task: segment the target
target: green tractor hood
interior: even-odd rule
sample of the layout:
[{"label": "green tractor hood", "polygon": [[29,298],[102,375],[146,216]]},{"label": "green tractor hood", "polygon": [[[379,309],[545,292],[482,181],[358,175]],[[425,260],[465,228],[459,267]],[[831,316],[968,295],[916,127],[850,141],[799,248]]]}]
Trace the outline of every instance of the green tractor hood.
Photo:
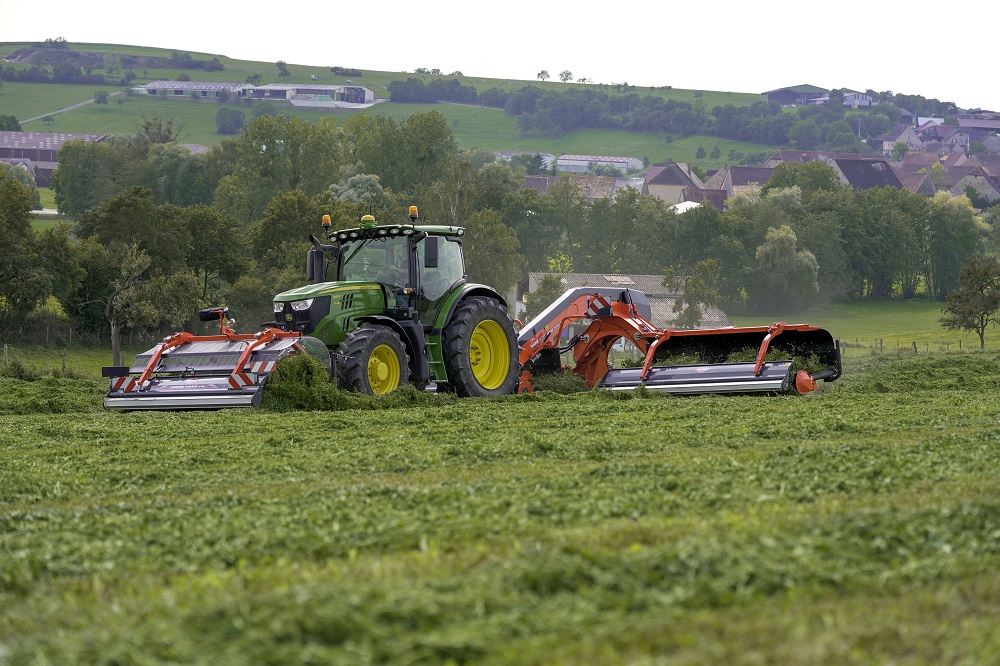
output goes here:
[{"label": "green tractor hood", "polygon": [[275,323],[282,330],[295,331],[318,338],[328,345],[338,345],[352,326],[349,319],[370,314],[380,314],[386,309],[386,296],[383,286],[373,282],[350,281],[310,284],[280,293],[273,298]]}]

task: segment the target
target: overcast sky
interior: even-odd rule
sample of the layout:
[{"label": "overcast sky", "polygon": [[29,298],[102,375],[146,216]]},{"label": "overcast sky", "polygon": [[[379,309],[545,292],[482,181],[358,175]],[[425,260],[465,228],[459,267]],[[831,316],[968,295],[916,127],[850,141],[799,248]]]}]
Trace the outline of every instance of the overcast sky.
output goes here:
[{"label": "overcast sky", "polygon": [[854,0],[818,5],[795,0],[688,2],[566,2],[562,0],[505,0],[501,2],[409,1],[392,0],[347,2],[304,0],[266,3],[177,0],[164,2],[49,0],[39,5],[25,0],[0,0],[0,42],[41,40],[62,37],[71,42],[130,44],[220,54],[233,58],[295,64],[411,72],[418,67],[485,77],[532,79],[544,68],[555,77],[564,69],[597,82],[755,93],[799,84],[912,94],[953,102],[962,108],[978,107],[1000,111],[1000,86],[995,82],[997,54],[989,29],[1000,19],[1000,1],[966,0],[952,14],[939,7],[931,13],[921,4]]}]

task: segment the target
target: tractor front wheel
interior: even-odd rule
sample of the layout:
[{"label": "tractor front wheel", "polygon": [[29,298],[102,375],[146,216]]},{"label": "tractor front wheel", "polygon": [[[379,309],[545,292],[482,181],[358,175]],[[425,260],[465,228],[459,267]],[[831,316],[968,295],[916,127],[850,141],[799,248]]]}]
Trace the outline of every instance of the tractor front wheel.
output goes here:
[{"label": "tractor front wheel", "polygon": [[341,388],[371,395],[380,395],[388,393],[407,383],[409,378],[408,359],[405,346],[397,333],[386,326],[375,325],[359,327],[349,334],[340,348],[337,358],[337,372]]},{"label": "tractor front wheel", "polygon": [[498,396],[514,393],[517,386],[516,337],[513,325],[504,306],[492,298],[474,297],[461,303],[455,311],[444,332],[444,353],[447,376],[450,384],[459,396]]}]

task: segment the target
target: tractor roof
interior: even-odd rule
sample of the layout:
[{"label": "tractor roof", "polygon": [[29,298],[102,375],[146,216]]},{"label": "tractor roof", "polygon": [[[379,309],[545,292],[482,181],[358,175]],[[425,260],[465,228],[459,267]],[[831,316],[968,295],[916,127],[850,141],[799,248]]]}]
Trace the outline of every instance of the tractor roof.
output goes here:
[{"label": "tractor roof", "polygon": [[406,236],[422,232],[432,235],[457,237],[465,235],[465,229],[461,227],[438,225],[427,225],[394,224],[390,225],[363,226],[358,228],[338,230],[330,233],[328,237],[332,240],[335,239],[340,242],[346,242],[365,238],[388,237],[402,235]]}]

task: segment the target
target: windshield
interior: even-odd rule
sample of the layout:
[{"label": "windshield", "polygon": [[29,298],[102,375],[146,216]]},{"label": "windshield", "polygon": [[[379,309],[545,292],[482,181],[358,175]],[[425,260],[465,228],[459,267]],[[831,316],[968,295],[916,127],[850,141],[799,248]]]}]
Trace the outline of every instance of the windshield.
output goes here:
[{"label": "windshield", "polygon": [[382,237],[352,241],[342,244],[340,254],[340,272],[339,279],[347,281],[356,281],[379,282],[384,284],[405,285],[407,280],[406,238],[402,236]]}]

